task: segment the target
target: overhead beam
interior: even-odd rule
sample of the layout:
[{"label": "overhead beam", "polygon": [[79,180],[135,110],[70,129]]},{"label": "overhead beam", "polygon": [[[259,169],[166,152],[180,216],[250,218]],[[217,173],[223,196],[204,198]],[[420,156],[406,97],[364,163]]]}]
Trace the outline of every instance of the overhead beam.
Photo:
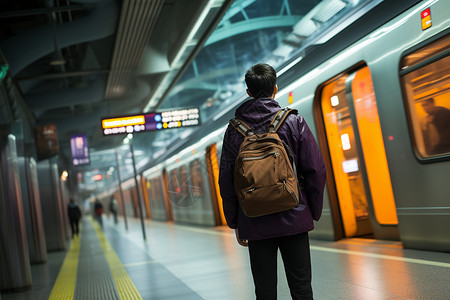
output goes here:
[{"label": "overhead beam", "polygon": [[125,95],[133,79],[133,74],[138,68],[144,54],[151,33],[155,25],[164,2],[163,0],[152,0],[154,1],[140,0],[133,1],[129,0],[123,1],[120,19],[117,32],[110,72],[105,93],[105,98],[118,98]]},{"label": "overhead beam", "polygon": [[227,26],[222,27],[216,30],[210,37],[204,45],[207,46],[228,38],[234,36],[244,33],[268,28],[285,27],[291,27],[295,25],[301,18],[301,16],[295,15],[291,15],[289,16],[273,16],[257,18],[252,19],[235,23]]},{"label": "overhead beam", "polygon": [[0,15],[0,19],[28,16],[47,14],[49,14],[53,12],[63,12],[68,11],[81,10],[85,8],[81,5],[71,5],[67,6],[51,7],[34,9],[24,10],[13,11],[5,12],[1,12]]},{"label": "overhead beam", "polygon": [[17,77],[13,78],[17,81],[36,80],[43,80],[54,79],[70,77],[74,77],[90,75],[95,74],[102,74],[107,73],[111,71],[110,69],[98,69],[96,70],[87,70],[70,72],[58,73],[40,74],[40,75],[21,77]]}]

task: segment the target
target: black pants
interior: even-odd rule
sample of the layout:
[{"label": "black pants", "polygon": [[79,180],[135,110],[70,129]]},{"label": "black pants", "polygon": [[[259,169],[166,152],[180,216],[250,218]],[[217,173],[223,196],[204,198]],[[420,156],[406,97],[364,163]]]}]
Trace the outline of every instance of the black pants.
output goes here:
[{"label": "black pants", "polygon": [[79,231],[79,221],[78,219],[76,220],[70,220],[70,222],[72,233],[72,237],[73,239],[74,235],[77,235],[78,237]]},{"label": "black pants", "polygon": [[277,253],[279,248],[280,250],[289,287],[292,299],[313,299],[311,283],[311,265],[309,243],[308,232],[284,237],[253,241],[249,241],[249,250],[251,267],[255,288],[256,298],[259,300],[271,299],[269,300],[277,299]]}]

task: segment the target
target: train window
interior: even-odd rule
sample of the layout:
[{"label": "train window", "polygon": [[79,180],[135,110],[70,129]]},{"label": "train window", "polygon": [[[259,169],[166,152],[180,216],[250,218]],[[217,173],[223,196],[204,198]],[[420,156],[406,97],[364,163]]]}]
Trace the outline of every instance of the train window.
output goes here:
[{"label": "train window", "polygon": [[180,175],[181,191],[184,196],[185,196],[189,195],[188,184],[188,177],[187,170],[186,166],[181,166],[180,169]]},{"label": "train window", "polygon": [[160,178],[156,177],[151,180],[151,182],[150,186],[152,199],[156,200],[163,199],[161,187],[161,182]]},{"label": "train window", "polygon": [[156,189],[154,185],[154,179],[152,179],[147,182],[147,187],[149,191],[149,196],[150,200],[152,200],[156,199]]},{"label": "train window", "polygon": [[204,186],[201,167],[200,161],[198,159],[193,161],[190,164],[190,168],[192,187],[192,192],[194,196],[203,196],[204,194]]},{"label": "train window", "polygon": [[409,114],[410,126],[415,147],[417,154],[422,158],[434,157],[450,154],[450,50],[450,35],[447,36],[415,51],[402,59],[400,69],[401,81],[403,86],[405,98]]},{"label": "train window", "polygon": [[170,172],[170,196],[172,199],[173,200],[179,200],[181,197],[181,189],[179,181],[178,169],[175,169]]}]

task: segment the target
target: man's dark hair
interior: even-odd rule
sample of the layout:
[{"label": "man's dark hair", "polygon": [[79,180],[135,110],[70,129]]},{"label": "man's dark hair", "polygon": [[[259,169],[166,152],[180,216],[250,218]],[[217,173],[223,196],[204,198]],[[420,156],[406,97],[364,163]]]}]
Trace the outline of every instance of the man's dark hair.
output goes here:
[{"label": "man's dark hair", "polygon": [[261,63],[253,66],[246,72],[245,76],[245,80],[247,87],[254,98],[258,98],[271,97],[274,91],[276,83],[276,73],[272,66],[267,64]]}]

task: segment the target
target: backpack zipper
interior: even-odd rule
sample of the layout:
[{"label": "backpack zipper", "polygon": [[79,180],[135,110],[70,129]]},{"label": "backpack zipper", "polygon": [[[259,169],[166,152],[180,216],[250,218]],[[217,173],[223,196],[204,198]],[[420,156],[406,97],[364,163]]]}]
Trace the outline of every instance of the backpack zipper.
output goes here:
[{"label": "backpack zipper", "polygon": [[[291,191],[287,188],[286,181],[281,182],[283,183],[283,190],[287,191],[291,196],[294,199],[295,203],[299,204],[299,200],[295,194],[295,193]],[[252,187],[254,188],[251,188],[246,191],[245,190],[245,194],[250,193],[254,191],[259,188]]]},{"label": "backpack zipper", "polygon": [[[280,154],[276,151],[271,151],[273,152],[266,153],[265,155],[254,157],[248,157],[242,158],[243,163],[245,161],[257,160],[265,158],[273,155],[276,159]],[[242,168],[242,176],[245,176],[245,173],[243,165]],[[275,161],[274,164],[274,171],[276,171],[275,166]]]},{"label": "backpack zipper", "polygon": [[279,156],[280,154],[278,152],[274,151],[272,152],[266,153],[265,155],[254,157],[248,157],[242,158],[242,161],[256,160],[265,158],[272,155],[275,157]]},{"label": "backpack zipper", "polygon": [[[264,188],[262,187],[253,187],[245,191],[243,192],[245,193],[250,193],[258,189]],[[275,185],[271,185],[271,186],[275,186],[279,184],[273,184]]]},{"label": "backpack zipper", "polygon": [[[248,193],[249,193],[261,188],[265,188],[263,187],[253,187],[249,189],[243,192]],[[286,187],[286,185],[284,181],[283,182],[283,189],[286,190],[287,190]],[[277,184],[270,185],[270,187],[279,185],[281,183],[275,183]],[[266,187],[268,187],[267,185]],[[288,191],[289,193],[289,190]]]}]

